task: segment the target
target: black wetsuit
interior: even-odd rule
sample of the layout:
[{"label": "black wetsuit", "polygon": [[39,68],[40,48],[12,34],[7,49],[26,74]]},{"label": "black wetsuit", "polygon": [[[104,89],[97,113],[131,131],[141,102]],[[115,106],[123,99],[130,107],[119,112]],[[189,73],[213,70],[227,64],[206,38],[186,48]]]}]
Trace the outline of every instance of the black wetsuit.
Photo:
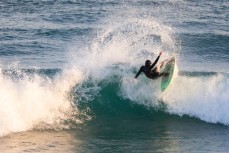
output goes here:
[{"label": "black wetsuit", "polygon": [[140,74],[142,71],[146,76],[147,77],[151,79],[156,79],[162,75],[162,74],[156,71],[156,67],[155,69],[154,67],[157,63],[160,57],[160,55],[159,55],[152,65],[148,66],[150,67],[142,66],[141,66],[140,70],[138,72],[135,77],[136,79]]}]

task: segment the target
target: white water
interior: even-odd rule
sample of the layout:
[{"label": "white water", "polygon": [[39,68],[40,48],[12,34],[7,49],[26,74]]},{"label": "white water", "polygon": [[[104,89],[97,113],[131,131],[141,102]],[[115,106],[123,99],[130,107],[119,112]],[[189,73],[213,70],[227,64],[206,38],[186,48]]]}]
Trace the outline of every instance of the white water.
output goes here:
[{"label": "white water", "polygon": [[162,98],[165,100],[168,107],[168,112],[182,115],[187,114],[185,115],[193,116],[202,120],[212,123],[221,123],[229,126],[229,91],[228,87],[229,85],[229,81],[228,77],[222,74],[218,74],[213,76],[207,77],[201,76],[203,77],[190,77],[178,76],[174,81],[172,85],[167,92],[162,95]]},{"label": "white water", "polygon": [[[68,94],[72,86],[76,84],[82,78],[82,74],[78,72],[70,71],[66,71],[59,76],[57,76],[52,80],[36,75],[32,76],[25,76],[19,80],[14,81],[10,76],[4,75],[0,72],[0,82],[1,86],[0,91],[0,136],[10,133],[28,130],[34,128],[45,128],[47,127],[52,129],[65,128],[61,121],[68,118],[71,114],[73,110],[69,99],[68,98]],[[20,71],[16,72],[20,74]]]}]

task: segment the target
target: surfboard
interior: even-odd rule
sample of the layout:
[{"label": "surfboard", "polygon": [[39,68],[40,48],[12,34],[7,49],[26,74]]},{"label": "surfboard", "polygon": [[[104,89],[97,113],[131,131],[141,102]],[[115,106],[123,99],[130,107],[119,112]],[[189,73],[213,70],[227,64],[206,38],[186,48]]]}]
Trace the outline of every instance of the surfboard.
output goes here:
[{"label": "surfboard", "polygon": [[175,62],[175,57],[173,57],[169,59],[168,58],[167,62],[166,62],[163,70],[162,73],[167,73],[167,75],[163,75],[162,77],[161,84],[161,92],[163,92],[167,89],[170,84],[171,83],[174,72]]}]

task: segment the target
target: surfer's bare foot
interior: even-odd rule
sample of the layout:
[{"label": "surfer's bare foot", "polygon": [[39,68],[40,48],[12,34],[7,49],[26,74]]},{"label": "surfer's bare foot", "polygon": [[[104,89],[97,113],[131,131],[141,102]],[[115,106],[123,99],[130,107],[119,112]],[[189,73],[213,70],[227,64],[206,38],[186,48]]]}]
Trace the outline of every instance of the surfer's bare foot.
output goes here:
[{"label": "surfer's bare foot", "polygon": [[164,66],[164,62],[162,62],[161,66],[160,64],[160,69]]}]

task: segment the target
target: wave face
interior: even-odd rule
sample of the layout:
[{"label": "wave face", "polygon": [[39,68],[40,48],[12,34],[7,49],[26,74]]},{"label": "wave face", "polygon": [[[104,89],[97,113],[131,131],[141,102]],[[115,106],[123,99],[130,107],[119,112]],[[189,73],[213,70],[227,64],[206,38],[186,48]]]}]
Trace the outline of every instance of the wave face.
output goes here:
[{"label": "wave face", "polygon": [[[86,82],[86,83],[76,87],[74,91],[77,96],[75,99],[77,106],[80,110],[87,110],[87,113],[97,117],[101,115],[109,118],[111,116],[117,116],[121,119],[127,116],[145,115],[151,118],[157,118],[159,120],[164,117],[166,113],[182,116],[189,116],[211,123],[218,123],[226,125],[229,123],[228,116],[228,91],[227,87],[229,78],[228,74],[211,72],[181,72],[174,78],[173,82],[165,92],[161,93],[160,90],[160,81],[153,81],[149,83],[147,79],[134,80],[133,78],[129,77],[118,76],[110,78],[111,80],[101,81],[97,84]],[[168,121],[171,116],[167,116]]]}]

